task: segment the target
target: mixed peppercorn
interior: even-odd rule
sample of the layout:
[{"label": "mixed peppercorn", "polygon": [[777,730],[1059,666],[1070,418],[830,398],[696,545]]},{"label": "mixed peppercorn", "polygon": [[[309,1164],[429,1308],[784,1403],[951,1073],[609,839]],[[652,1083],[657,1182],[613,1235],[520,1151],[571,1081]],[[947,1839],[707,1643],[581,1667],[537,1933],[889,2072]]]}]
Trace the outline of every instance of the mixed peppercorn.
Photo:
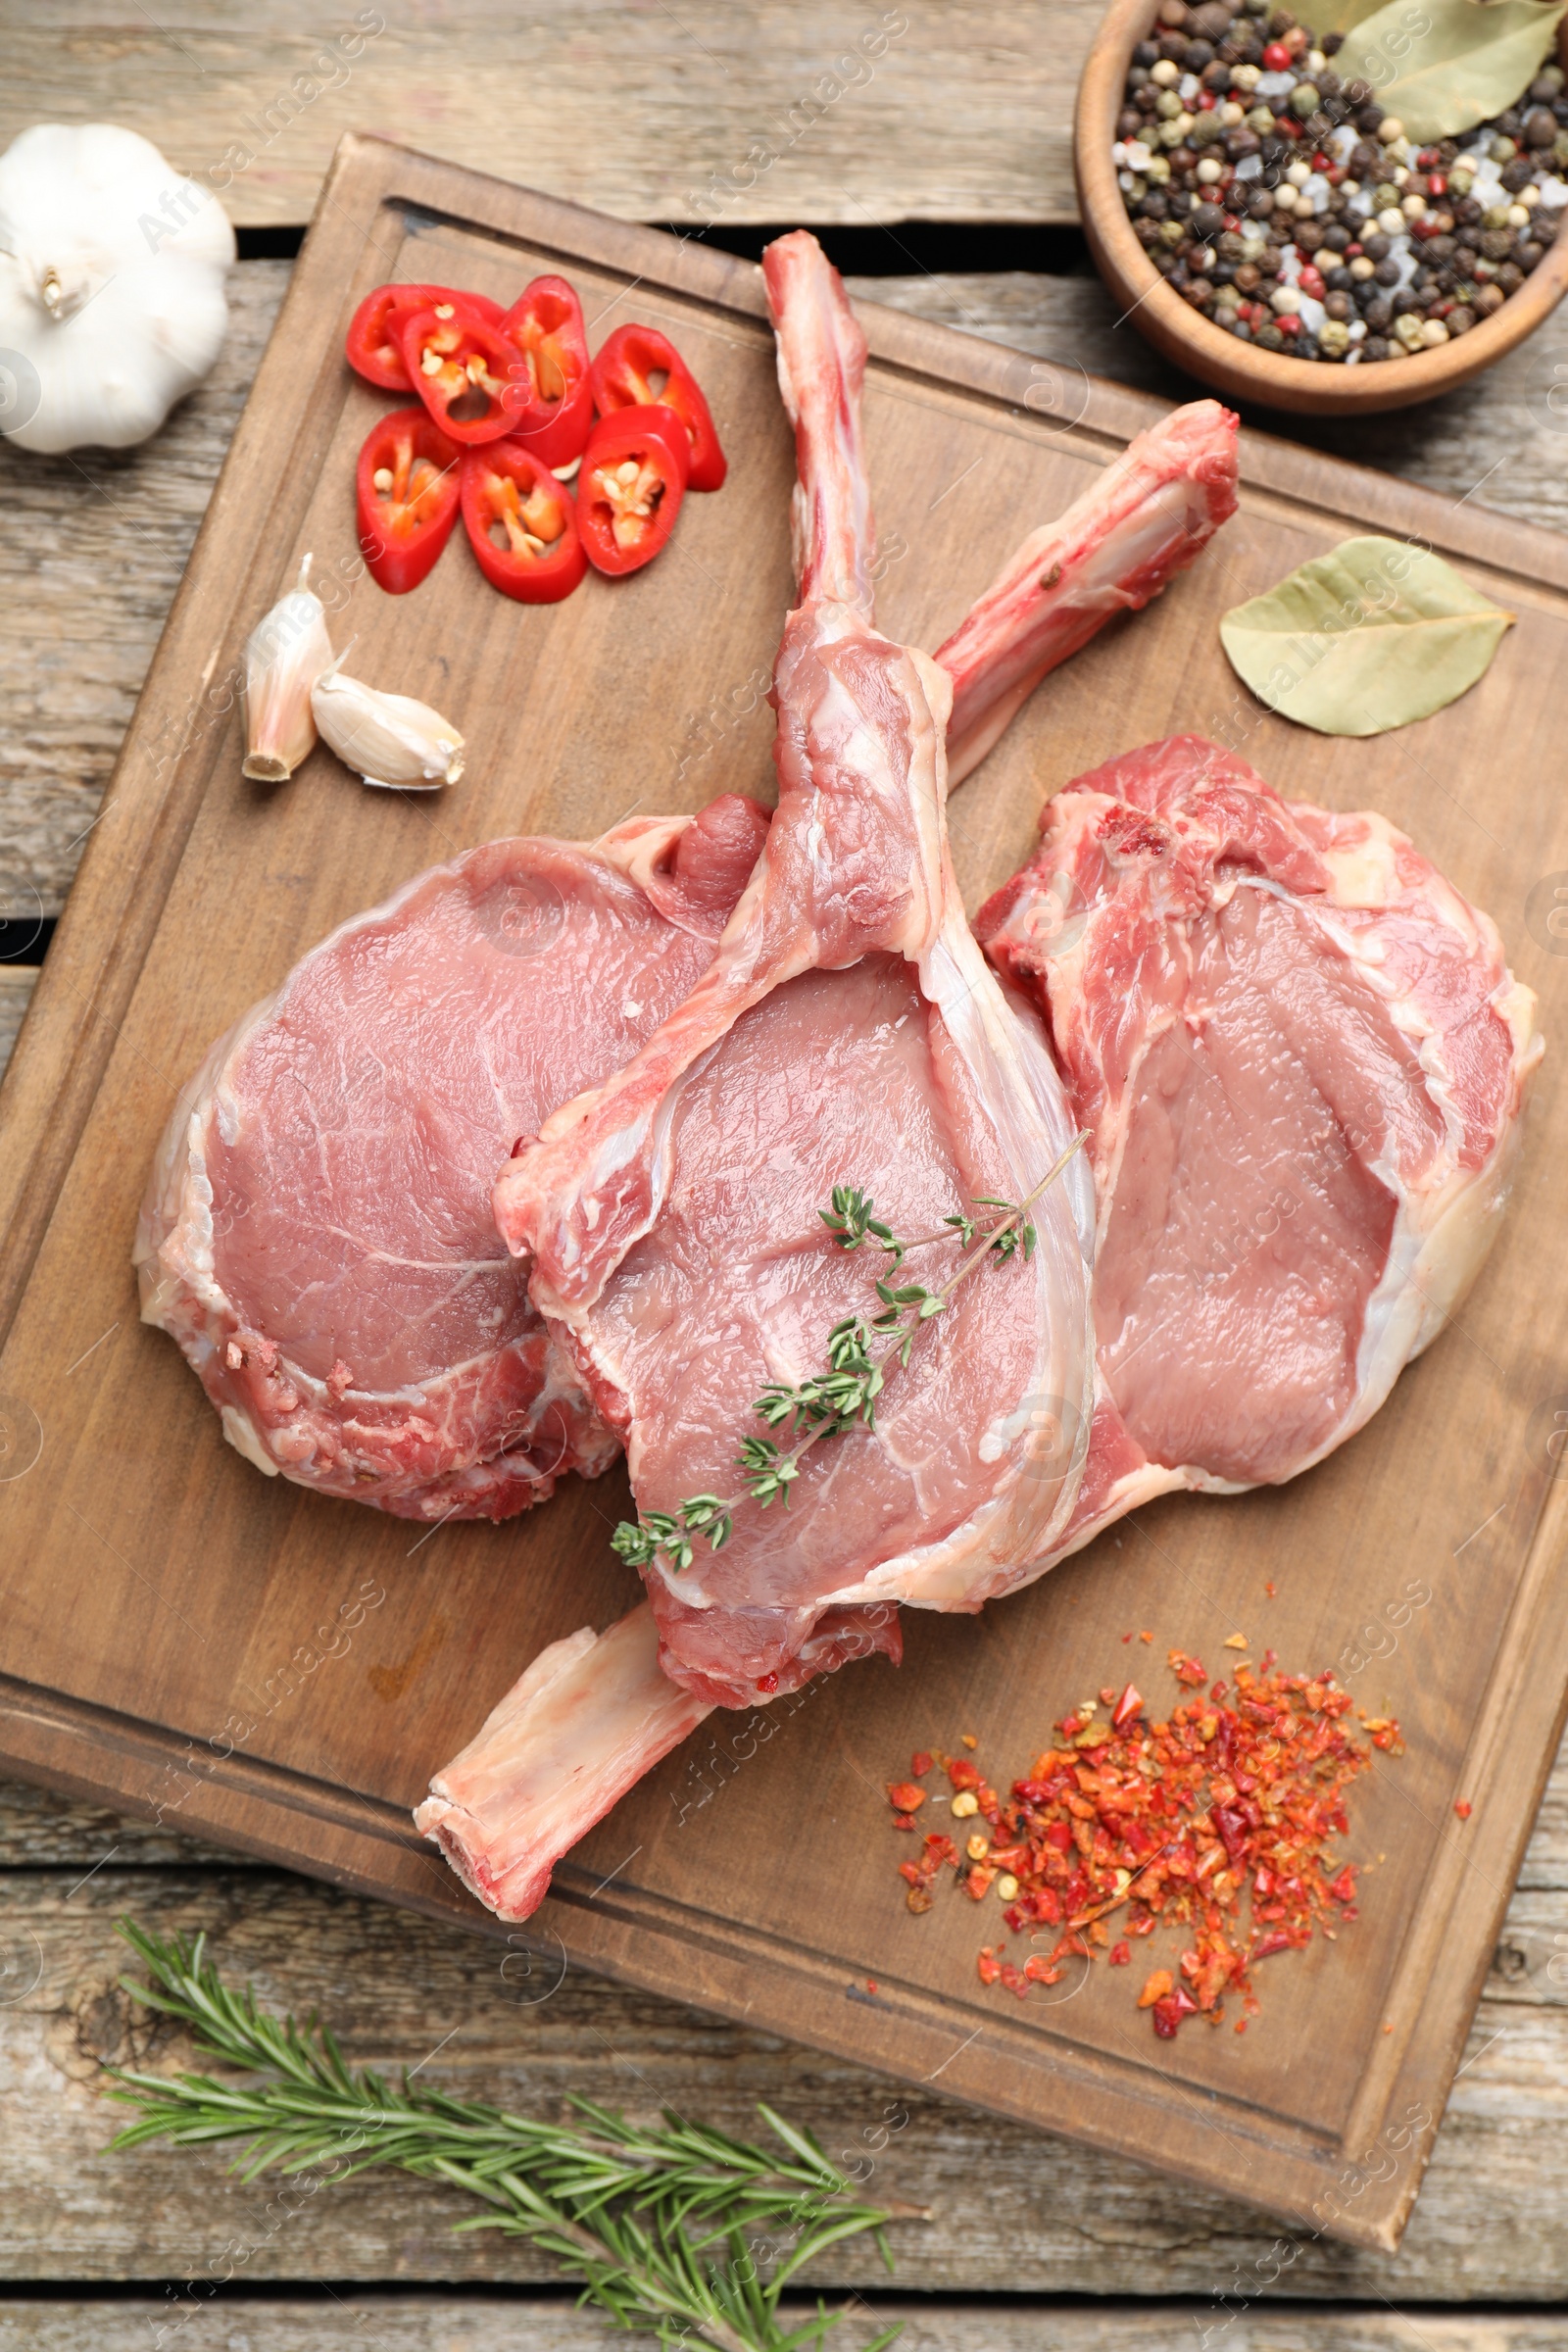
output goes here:
[{"label": "mixed peppercorn", "polygon": [[1497,310],[1539,265],[1559,229],[1568,193],[1568,100],[1560,68],[1545,66],[1514,107],[1459,138],[1415,145],[1364,81],[1342,82],[1331,64],[1345,35],[1314,33],[1269,0],[1162,0],[1151,36],[1134,47],[1113,152],[1126,210],[1153,266],[1192,307],[1240,339],[1293,357],[1348,365],[1388,362],[1444,345]]},{"label": "mixed peppercorn", "polygon": [[[1060,1983],[1068,1963],[1105,1948],[1110,1966],[1130,1965],[1133,1944],[1162,1924],[1183,1929],[1190,1939],[1174,1967],[1153,1969],[1138,1996],[1160,2037],[1173,2037],[1189,2015],[1219,2023],[1227,1992],[1241,1996],[1240,2034],[1259,2006],[1249,1976],[1253,1964],[1356,1918],[1356,1865],[1330,1858],[1329,1841],[1348,1834],[1344,1794],[1375,1749],[1403,1752],[1396,1720],[1363,1716],[1364,1746],[1345,1721],[1352,1702],[1328,1672],[1312,1677],[1277,1673],[1273,1651],[1208,1687],[1202,1663],[1172,1649],[1167,1664],[1190,1696],[1152,1722],[1135,1685],[1082,1703],[1056,1726],[1059,1740],[1002,1797],[969,1755],[914,1754],[908,1780],[888,1785],[896,1830],[918,1834],[921,1809],[948,1803],[955,1833],[927,1832],[919,1857],[899,1863],[909,1912],[928,1912],[945,1870],[976,1904],[995,1894],[1008,1930],[1035,1945],[1019,1967],[1001,1944],[980,1949],[978,1975],[1026,1998],[1031,1985]],[[951,1798],[924,1786],[935,1768],[947,1776]]]}]

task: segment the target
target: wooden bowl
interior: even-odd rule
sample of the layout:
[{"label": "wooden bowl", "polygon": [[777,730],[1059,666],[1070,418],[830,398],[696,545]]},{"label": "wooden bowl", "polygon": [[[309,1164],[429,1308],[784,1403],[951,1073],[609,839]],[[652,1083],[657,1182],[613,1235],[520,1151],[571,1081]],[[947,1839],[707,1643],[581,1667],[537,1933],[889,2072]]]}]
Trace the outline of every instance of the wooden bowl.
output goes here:
[{"label": "wooden bowl", "polygon": [[1547,249],[1540,265],[1498,311],[1447,344],[1398,361],[1352,367],[1295,359],[1244,342],[1212,323],[1166,284],[1139,244],[1121,195],[1111,152],[1132,50],[1151,31],[1154,0],[1112,0],[1086,62],[1077,96],[1074,125],[1074,164],[1082,220],[1097,267],[1121,311],[1167,359],[1228,397],[1300,415],[1363,415],[1403,407],[1446,393],[1479,374],[1535,330],[1568,290],[1568,226]]}]

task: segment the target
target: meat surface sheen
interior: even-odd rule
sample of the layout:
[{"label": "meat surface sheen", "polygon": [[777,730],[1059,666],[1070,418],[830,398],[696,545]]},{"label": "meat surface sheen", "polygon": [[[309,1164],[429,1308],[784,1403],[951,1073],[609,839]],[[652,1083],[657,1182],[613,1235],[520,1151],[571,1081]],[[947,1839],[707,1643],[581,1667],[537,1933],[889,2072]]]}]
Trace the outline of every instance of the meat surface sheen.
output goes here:
[{"label": "meat surface sheen", "polygon": [[[593,1355],[613,1419],[629,1428],[633,1485],[653,1495],[725,1490],[733,1484],[738,1412],[771,1381],[793,1386],[824,1364],[827,1334],[843,1318],[879,1311],[872,1284],[885,1265],[876,1246],[845,1253],[826,1233],[819,1213],[837,1182],[858,1183],[899,1235],[944,1234],[943,1218],[1005,1188],[1008,1174],[940,1022],[904,959],[875,955],[845,974],[805,973],[752,1008],[679,1087],[670,1132],[671,1178],[657,1227],[628,1252],[595,1328]],[[656,1615],[682,1629],[688,1668],[708,1660],[724,1682],[783,1674],[844,1574],[858,1530],[874,1531],[875,1548],[898,1553],[948,1539],[990,1493],[1006,1418],[993,1400],[1027,1391],[1038,1354],[1035,1288],[1020,1263],[973,1278],[930,1328],[879,1405],[875,1435],[862,1429],[819,1446],[790,1507],[757,1512],[743,1547],[699,1551],[692,1569],[655,1591]],[[957,1242],[946,1238],[909,1260],[910,1276],[936,1285],[957,1264]]]},{"label": "meat surface sheen", "polygon": [[506,1254],[489,1210],[495,1165],[568,1094],[620,1064],[701,977],[765,831],[765,813],[731,795],[698,819],[642,820],[588,848],[537,839],[491,843],[417,878],[387,905],[342,926],[215,1048],[171,1121],[137,1236],[144,1317],[172,1331],[221,1412],[228,1438],[261,1468],[410,1517],[503,1517],[548,1494],[562,1470],[603,1470],[616,1447],[526,1297],[526,1271]]},{"label": "meat surface sheen", "polygon": [[987,1194],[1018,1201],[1060,1168],[1031,1213],[1041,1239],[1031,1260],[981,1271],[914,1337],[912,1364],[892,1374],[872,1428],[819,1443],[803,1458],[789,1508],[738,1498],[729,1542],[682,1569],[658,1552],[645,1563],[666,1672],[699,1696],[734,1705],[771,1694],[867,1636],[895,1645],[889,1602],[969,1609],[1012,1584],[1067,1525],[1083,1451],[1044,1464],[1032,1440],[1042,1410],[1085,1418],[1092,1381],[1085,1192],[1061,1088],[1036,1023],[988,972],[967,925],[948,856],[944,742],[952,690],[947,672],[871,624],[871,540],[858,407],[866,348],[836,277],[811,238],[799,232],[770,246],[766,266],[784,397],[797,430],[800,603],[787,621],[774,677],[779,803],[765,848],[706,975],[625,1069],[557,1113],[497,1180],[496,1217],[512,1248],[534,1258],[530,1296],[573,1348],[608,1420],[625,1432],[632,1484],[645,1524],[703,1492],[733,1496],[744,1445],[765,1431],[754,1404],[763,1382],[825,1372],[827,1336],[844,1315],[881,1311],[866,1251],[838,1252],[819,1217],[835,1183],[873,1192],[880,1214],[910,1239]]},{"label": "meat surface sheen", "polygon": [[982,910],[977,927],[994,962],[1041,1004],[1078,1113],[1093,1130],[1099,1231],[1094,1287],[1099,1384],[1090,1453],[1067,1549],[1147,1496],[1175,1485],[1226,1490],[1294,1477],[1362,1425],[1467,1289],[1497,1227],[1527,1077],[1540,1055],[1532,996],[1508,974],[1496,933],[1384,818],[1285,803],[1242,761],[1191,736],[1137,751],[1075,782],[1047,806],[1036,858]]}]

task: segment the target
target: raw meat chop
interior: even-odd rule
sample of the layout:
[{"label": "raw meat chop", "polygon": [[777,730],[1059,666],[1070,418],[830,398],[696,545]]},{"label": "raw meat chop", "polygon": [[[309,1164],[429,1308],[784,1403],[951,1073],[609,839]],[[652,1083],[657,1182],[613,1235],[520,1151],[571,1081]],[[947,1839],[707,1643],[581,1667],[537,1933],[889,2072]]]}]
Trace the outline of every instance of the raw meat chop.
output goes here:
[{"label": "raw meat chop", "polygon": [[1032,532],[935,658],[954,679],[953,709],[946,735],[950,793],[977,766],[1047,673],[1084,646],[1114,612],[1140,610],[1193,560],[1236,508],[1236,418],[1215,402],[1203,401],[1180,407],[1135,440],[1055,522]]},{"label": "raw meat chop", "polygon": [[[619,1448],[526,1299],[527,1267],[500,1250],[489,1207],[493,1173],[517,1136],[619,1064],[697,978],[753,865],[767,818],[752,803],[727,795],[697,819],[637,819],[589,849],[541,840],[496,843],[408,885],[387,905],[343,926],[214,1048],[177,1104],[155,1169],[136,1243],[145,1319],[171,1331],[203,1380],[231,1442],[262,1470],[416,1519],[503,1518],[550,1494],[559,1474],[602,1471]],[[1057,522],[1034,533],[936,657],[952,673],[964,731],[956,772],[971,771],[1034,685],[1120,611],[1140,609],[1197,555],[1235,508],[1236,418],[1208,400],[1178,410],[1133,441]],[[381,1057],[386,1003],[406,1008],[395,1056]]]},{"label": "raw meat chop", "polygon": [[341,926],[212,1050],[167,1130],[135,1247],[144,1317],[174,1335],[220,1413],[226,1435],[258,1467],[413,1518],[502,1517],[549,1494],[562,1469],[603,1470],[618,1448],[526,1298],[525,1276],[496,1237],[488,1200],[496,1164],[572,1090],[612,1073],[689,991],[706,966],[765,837],[767,812],[741,796],[724,796],[696,818],[631,819],[589,848],[530,838],[490,843],[416,878],[385,905]]},{"label": "raw meat chop", "polygon": [[1045,1014],[1078,1120],[1092,1131],[1098,1232],[1094,1292],[1099,1375],[1090,1455],[1061,1555],[1139,1503],[1174,1488],[1228,1492],[1295,1477],[1361,1428],[1464,1296],[1496,1233],[1517,1147],[1523,1088],[1541,1054],[1532,992],[1511,978],[1496,932],[1384,817],[1284,802],[1242,760],[1194,736],[1133,752],[1075,781],[1046,806],[1036,858],[982,909],[975,928],[992,960]]},{"label": "raw meat chop", "polygon": [[[1542,1052],[1530,990],[1511,980],[1495,931],[1385,818],[1285,803],[1241,760],[1190,736],[1129,754],[1064,789],[1043,812],[1041,852],[982,911],[977,925],[997,965],[1042,1006],[1079,1117],[1092,1131],[1099,1230],[1094,1291],[1099,1364],[1088,1453],[1068,1528],[1031,1574],[1054,1564],[1139,1503],[1178,1487],[1229,1492],[1294,1477],[1362,1426],[1462,1298],[1495,1234],[1517,1145],[1523,1088]],[[597,1641],[583,1632],[534,1661],[531,1707],[517,1685],[464,1752],[438,1775],[416,1818],[481,1900],[508,1918],[524,1919],[548,1891],[553,1861],[709,1710],[684,1711],[658,1668],[654,1613],[644,1606]],[[1035,1443],[1046,1467],[1077,1451],[1082,1425],[1049,1409],[1036,1416]],[[571,1778],[586,1725],[593,1725],[593,1777]],[[542,1807],[537,1792],[548,1774],[572,1804]]]},{"label": "raw meat chop", "polygon": [[[625,1434],[632,1488],[645,1514],[702,1491],[728,1492],[742,1442],[761,1429],[749,1403],[770,1380],[796,1381],[821,1365],[830,1328],[875,1308],[871,1270],[825,1236],[818,1212],[837,1182],[862,1185],[897,1231],[921,1234],[985,1194],[1021,1200],[1061,1157],[1073,1135],[1042,1037],[988,973],[963,915],[946,849],[944,742],[951,682],[935,664],[878,635],[870,621],[871,524],[859,441],[858,394],[866,348],[836,277],[813,240],[797,231],[764,257],[784,398],[797,426],[799,605],[788,620],[775,673],[779,804],[764,852],[705,978],[622,1073],[556,1115],[499,1178],[496,1217],[511,1246],[533,1255],[532,1297],[572,1345],[606,1418]],[[864,1424],[806,1455],[787,1512],[741,1501],[729,1543],[677,1573],[657,1560],[646,1570],[659,1642],[641,1611],[597,1640],[578,1635],[535,1660],[528,1698],[504,1705],[416,1816],[484,1900],[521,1918],[542,1898],[555,1858],[714,1702],[750,1704],[867,1649],[899,1653],[898,1603],[970,1609],[1011,1585],[1065,1531],[1080,1460],[1041,1468],[1030,1440],[1041,1398],[1066,1397],[1086,1415],[1093,1382],[1085,1185],[1076,1157],[1035,1206],[1035,1255],[971,1279],[929,1326]],[[581,1747],[594,1761],[562,1800],[541,1804],[553,1761]],[[661,1667],[694,1703],[655,1711]]]}]

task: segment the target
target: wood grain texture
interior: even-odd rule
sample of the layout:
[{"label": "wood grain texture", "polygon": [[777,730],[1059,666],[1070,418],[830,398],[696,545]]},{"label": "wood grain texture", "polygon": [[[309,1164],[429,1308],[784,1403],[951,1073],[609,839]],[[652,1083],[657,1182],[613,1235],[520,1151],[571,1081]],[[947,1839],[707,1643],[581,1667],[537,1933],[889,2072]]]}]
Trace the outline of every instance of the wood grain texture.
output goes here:
[{"label": "wood grain texture", "polygon": [[[692,804],[713,788],[690,747],[719,681],[767,660],[788,594],[784,493],[791,469],[755,270],[386,148],[348,144],[212,510],[7,1085],[0,1189],[12,1320],[3,1380],[51,1450],[50,1475],[6,1483],[5,1754],[60,1778],[455,1919],[471,1911],[405,1824],[426,1773],[541,1642],[623,1605],[592,1494],[577,1487],[520,1528],[449,1532],[410,1570],[409,1529],[262,1482],[229,1454],[173,1350],[130,1321],[126,1269],[102,1237],[127,1234],[157,1127],[205,1043],[333,921],[434,855],[511,826],[581,834],[625,813],[629,742],[642,791]],[[1566,1499],[1531,1452],[1554,1304],[1529,1226],[1555,1213],[1553,1121],[1568,1110],[1544,1077],[1523,1186],[1487,1286],[1360,1442],[1287,1494],[1159,1508],[975,1626],[909,1619],[906,1671],[812,1686],[810,1717],[745,1760],[712,1736],[652,1777],[564,1867],[536,1932],[603,1972],[692,1995],[1007,2110],[1319,2217],[1335,2231],[1392,2243],[1411,2201],[1560,1723],[1558,1527]],[[1374,1696],[1406,1719],[1410,1758],[1368,1788],[1357,1819],[1386,1863],[1348,1972],[1321,1946],[1296,1969],[1271,2054],[1210,2034],[1160,2052],[1102,1978],[1066,2018],[978,2000],[971,1925],[954,1911],[912,1936],[874,1871],[845,1875],[834,1848],[879,1825],[885,1763],[977,1711],[1004,1753],[1027,1757],[1069,1690],[1102,1681],[1121,1623],[1202,1647],[1259,1611],[1263,1554],[1287,1581],[1265,1635],[1292,1653],[1339,1654],[1372,1605],[1366,1579],[1426,1570],[1437,1604],[1405,1632]],[[310,547],[325,572],[352,561],[347,464],[376,407],[336,356],[344,316],[402,242],[408,273],[507,290],[543,253],[564,259],[602,322],[631,281],[638,310],[670,320],[711,392],[746,497],[701,503],[677,544],[687,564],[517,620],[468,569],[438,571],[424,602],[352,598],[366,671],[407,680],[464,714],[470,777],[440,808],[369,805],[321,753],[281,796],[237,789],[227,681],[244,633]],[[1245,443],[1243,519],[1152,612],[1070,666],[966,792],[953,828],[961,883],[974,899],[1008,872],[1030,838],[1040,792],[1127,740],[1235,715],[1257,761],[1284,789],[1385,807],[1506,921],[1556,849],[1556,809],[1527,796],[1550,731],[1541,697],[1568,628],[1568,564],[1557,543],[1279,445]],[[894,634],[931,644],[983,582],[1025,513],[1056,512],[1152,409],[1056,368],[871,311],[867,430],[885,547],[882,612]],[[1212,628],[1221,608],[1365,520],[1433,538],[1521,612],[1509,656],[1472,696],[1411,737],[1329,748],[1239,706]],[[1460,789],[1433,799],[1435,771],[1463,782],[1508,724],[1522,749],[1480,822]],[[354,1592],[376,1594],[351,1663],[320,1668],[313,1628]],[[754,1822],[790,1820],[810,1754],[810,1801],[835,1838],[758,1841]],[[766,721],[729,731],[725,781],[766,783]],[[1431,1433],[1452,1421],[1472,1434],[1434,1477]],[[845,1984],[873,1974],[883,1989],[857,2011]],[[1561,993],[1562,968],[1542,953],[1529,976]],[[1461,1787],[1477,1813],[1461,1837],[1449,1809]],[[217,705],[190,729],[193,680]],[[1065,1679],[1047,1700],[1040,1661]]]},{"label": "wood grain texture", "polygon": [[22,966],[0,966],[0,1074],[8,1062],[36,979],[36,968]]},{"label": "wood grain texture", "polygon": [[[324,2302],[264,2298],[211,2306],[194,2297],[183,2303],[130,2297],[113,2302],[14,2300],[0,2315],[0,2352],[145,2352],[152,2334],[182,2320],[180,2352],[622,2352],[628,2338],[589,2312],[575,2312],[567,2298],[393,2296],[345,2288]],[[1208,2313],[1122,2304],[1090,2309],[1071,2304],[1011,2309],[966,2300],[956,2307],[878,2293],[858,2301],[830,2341],[842,2352],[858,2352],[881,2328],[901,2324],[900,2352],[1171,2352]],[[1330,2309],[1319,2312],[1241,2316],[1224,2333],[1225,2352],[1560,2352],[1568,2342],[1568,2319],[1544,2314],[1406,2315],[1383,2310]]]},{"label": "wood grain texture", "polygon": [[[364,2176],[326,2192],[277,2201],[275,2185],[246,2189],[226,2179],[220,2154],[152,2148],[108,2155],[118,2111],[101,2096],[103,2062],[178,2066],[182,2047],[115,1989],[130,1961],[111,1926],[125,1911],[163,1933],[208,1931],[225,1970],[255,1978],[269,2002],[303,2014],[318,2004],[359,2063],[416,2066],[446,2040],[428,2073],[448,2088],[551,2115],[572,2090],[651,2117],[666,2104],[731,2132],[751,2132],[759,2098],[816,2128],[830,2149],[855,2155],[880,2128],[891,2134],[870,2180],[932,2209],[931,2223],[898,2227],[891,2283],[866,2245],[837,2248],[815,2274],[825,2289],[1196,2297],[1216,2325],[1237,2305],[1346,2298],[1411,2312],[1428,2303],[1568,2301],[1568,2001],[1539,1971],[1522,1984],[1493,1972],[1417,2209],[1397,2257],[1299,2237],[1239,2203],[923,2091],[909,2093],[852,2064],[572,1970],[530,1978],[518,1958],[386,1907],[267,1871],[125,1867],[122,1853],[86,1880],[80,1865],[0,1874],[0,2278],[95,2280],[215,2278],[232,2261],[237,2278],[523,2283],[555,2275],[528,2250],[492,2236],[452,2236],[466,2201],[392,2174]],[[1568,1933],[1568,1886],[1536,1902],[1536,1932]],[[1166,2320],[1168,2344],[1194,2332],[1187,2313]]]},{"label": "wood grain texture", "polygon": [[0,638],[0,915],[19,920],[59,913],[92,823],[290,272],[288,263],[254,262],[230,273],[230,328],[216,369],[150,442],[132,451],[41,457],[0,441],[0,592],[8,617]]},{"label": "wood grain texture", "polygon": [[149,14],[122,0],[38,0],[8,26],[0,144],[34,120],[118,121],[154,138],[176,169],[215,188],[237,224],[307,220],[338,136],[370,129],[623,218],[699,225],[710,219],[863,222],[904,218],[1065,220],[1075,218],[1070,152],[1071,93],[1100,13],[1099,0],[1054,0],[1047,16],[1024,0],[839,1],[684,0],[676,9],[622,0],[535,1],[501,11],[476,0],[405,0],[395,9],[320,8],[296,0],[255,11],[234,0],[190,0]]}]

